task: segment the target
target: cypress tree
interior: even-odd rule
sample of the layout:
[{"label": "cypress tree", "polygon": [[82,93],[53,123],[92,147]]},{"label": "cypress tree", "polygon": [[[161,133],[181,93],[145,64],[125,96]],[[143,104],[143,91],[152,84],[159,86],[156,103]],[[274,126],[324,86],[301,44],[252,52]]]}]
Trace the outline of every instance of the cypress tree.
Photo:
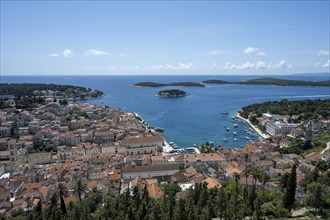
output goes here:
[{"label": "cypress tree", "polygon": [[296,185],[296,164],[294,164],[291,170],[291,172],[287,182],[287,185],[285,193],[283,199],[283,203],[285,208],[287,208],[291,213],[291,210],[294,204],[295,199]]}]

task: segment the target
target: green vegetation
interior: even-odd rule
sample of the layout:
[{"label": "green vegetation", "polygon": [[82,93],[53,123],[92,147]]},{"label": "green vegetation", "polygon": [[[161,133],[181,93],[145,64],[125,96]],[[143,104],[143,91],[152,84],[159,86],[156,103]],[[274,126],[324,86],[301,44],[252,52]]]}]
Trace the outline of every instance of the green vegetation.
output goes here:
[{"label": "green vegetation", "polygon": [[214,79],[210,80],[203,81],[203,83],[208,84],[228,84],[257,85],[266,85],[287,86],[315,86],[326,87],[330,87],[330,80],[314,82],[314,81],[293,80],[283,79],[274,78],[270,77],[263,77],[265,78],[261,78],[246,80],[238,82],[229,82],[227,81]]},{"label": "green vegetation", "polygon": [[47,145],[38,146],[34,147],[31,152],[32,153],[48,152],[51,152],[53,149],[53,145],[49,144],[45,144]]},{"label": "green vegetation", "polygon": [[242,108],[242,112],[239,114],[246,119],[251,113],[255,114],[259,117],[264,113],[268,112],[272,114],[287,115],[293,116],[293,115],[297,116],[297,121],[315,119],[319,120],[320,118],[319,116],[324,119],[330,119],[330,99],[320,100],[321,99],[312,100],[290,101],[286,99],[279,101],[272,101],[261,103],[249,105]]},{"label": "green vegetation", "polygon": [[134,86],[139,87],[157,87],[174,86],[192,87],[204,87],[206,86],[201,83],[195,82],[176,82],[164,84],[165,83],[149,82],[142,82],[134,84]]},{"label": "green vegetation", "polygon": [[79,86],[65,85],[48,84],[34,83],[0,83],[0,95],[13,95],[16,97],[33,96],[37,96],[41,95],[41,91],[47,90],[51,90],[55,92],[57,96],[61,96],[69,98],[74,98],[85,99],[91,97],[99,97],[103,95],[103,92],[98,90],[92,90],[92,89]]},{"label": "green vegetation", "polygon": [[268,85],[287,86],[319,86],[330,87],[330,80],[324,81],[315,82],[311,81],[293,80],[282,79],[267,77],[263,78],[261,78],[248,80],[237,82],[237,84],[243,84],[262,85]]},{"label": "green vegetation", "polygon": [[175,83],[170,83],[166,85],[169,86],[176,86],[191,87],[204,87],[206,86],[202,84],[197,82],[173,82]]},{"label": "green vegetation", "polygon": [[[101,192],[96,188],[89,191],[86,190],[86,185],[79,181],[72,188],[76,196],[78,201],[74,203],[64,204],[64,200],[68,195],[69,191],[67,187],[60,183],[51,197],[50,201],[44,206],[40,203],[33,208],[30,199],[28,211],[18,210],[12,212],[12,217],[2,218],[11,220],[18,219],[34,219],[38,220],[47,219],[65,219],[69,220],[78,219],[104,220],[111,219],[128,219],[137,220],[141,219],[152,220],[157,219],[164,220],[171,219],[178,220],[209,219],[213,218],[228,219],[263,219],[286,218],[290,216],[290,209],[294,209],[303,206],[311,206],[314,210],[312,215],[318,215],[324,218],[329,218],[330,198],[329,185],[330,187],[330,171],[321,175],[316,169],[312,172],[307,174],[301,183],[308,185],[300,185],[306,189],[307,196],[305,201],[299,205],[296,201],[294,197],[296,185],[295,174],[295,167],[293,167],[291,173],[283,176],[281,187],[284,189],[285,193],[269,190],[264,188],[260,189],[256,189],[256,180],[263,182],[267,180],[260,170],[248,168],[243,172],[247,175],[252,175],[255,180],[252,185],[241,184],[239,180],[240,175],[234,175],[233,179],[223,184],[223,188],[217,188],[207,189],[207,184],[196,183],[194,187],[184,192],[180,192],[180,187],[174,183],[160,185],[164,192],[164,196],[160,198],[151,198],[146,187],[140,190],[136,187],[128,190],[122,194],[117,193],[115,196],[106,196],[103,201]],[[179,191],[181,195],[179,199],[176,196]]]},{"label": "green vegetation", "polygon": [[152,82],[142,82],[134,84],[134,86],[139,87],[160,87],[167,86],[167,84]]},{"label": "green vegetation", "polygon": [[291,172],[287,181],[287,185],[285,193],[283,199],[284,207],[288,209],[290,213],[294,205],[295,200],[296,186],[297,185],[296,180],[296,164],[294,164],[291,170]]},{"label": "green vegetation", "polygon": [[187,96],[187,93],[185,91],[173,89],[174,90],[165,90],[159,91],[156,95],[156,96],[161,97],[180,97]]},{"label": "green vegetation", "polygon": [[232,84],[230,82],[222,80],[218,80],[214,79],[212,80],[208,80],[202,81],[202,83],[209,84]]},{"label": "green vegetation", "polygon": [[[41,97],[29,96],[23,97],[19,96],[19,97],[14,98],[15,105],[17,109],[20,109],[29,110],[29,111],[38,106],[38,104],[45,104],[45,98]],[[0,100],[0,109],[3,109],[11,107],[8,103],[8,102],[4,100]]]},{"label": "green vegetation", "polygon": [[303,140],[301,139],[290,139],[291,145],[290,143],[290,147],[286,148],[280,148],[276,149],[281,153],[283,154],[287,154],[294,153],[303,156],[305,156],[313,152],[318,152],[318,153],[326,147],[326,143],[330,140],[330,132],[329,130],[325,130],[313,136],[313,138],[312,142]]},{"label": "green vegetation", "polygon": [[198,148],[201,154],[202,153],[212,153],[216,152],[216,148],[215,148],[213,143],[211,142],[207,142],[204,144],[202,144],[198,146]]}]

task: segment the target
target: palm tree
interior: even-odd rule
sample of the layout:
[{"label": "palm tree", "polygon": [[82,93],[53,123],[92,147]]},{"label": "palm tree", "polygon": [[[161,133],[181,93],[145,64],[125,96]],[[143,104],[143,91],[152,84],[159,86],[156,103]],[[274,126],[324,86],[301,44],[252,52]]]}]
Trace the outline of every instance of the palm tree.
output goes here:
[{"label": "palm tree", "polygon": [[92,199],[93,202],[97,205],[101,203],[103,198],[101,192],[96,188],[98,187],[94,187],[90,192],[89,191],[87,197],[91,199]]},{"label": "palm tree", "polygon": [[80,203],[82,199],[82,195],[83,195],[86,193],[87,189],[87,185],[85,183],[84,184],[80,178],[75,185],[74,188],[74,194],[75,194],[78,196]]},{"label": "palm tree", "polygon": [[60,199],[60,204],[62,212],[66,215],[67,213],[65,204],[64,199],[64,197],[68,197],[68,190],[67,188],[64,184],[60,183],[59,183],[57,187],[57,192]]}]

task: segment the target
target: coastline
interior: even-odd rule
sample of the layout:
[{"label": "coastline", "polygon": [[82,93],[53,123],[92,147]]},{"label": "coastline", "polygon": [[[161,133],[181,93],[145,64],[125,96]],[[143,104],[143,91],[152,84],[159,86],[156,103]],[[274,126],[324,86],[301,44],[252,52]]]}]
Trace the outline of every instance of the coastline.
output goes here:
[{"label": "coastline", "polygon": [[236,115],[237,119],[238,118],[242,121],[248,124],[249,124],[249,125],[262,139],[266,139],[270,137],[270,135],[264,133],[256,126],[252,124],[249,120],[244,118],[241,116],[240,115],[238,112]]}]

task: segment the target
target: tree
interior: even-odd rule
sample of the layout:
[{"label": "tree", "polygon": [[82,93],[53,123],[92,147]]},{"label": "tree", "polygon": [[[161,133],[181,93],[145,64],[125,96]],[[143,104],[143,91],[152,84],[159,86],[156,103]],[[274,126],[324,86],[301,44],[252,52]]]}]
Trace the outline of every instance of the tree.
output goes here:
[{"label": "tree", "polygon": [[316,167],[317,169],[321,171],[327,171],[328,167],[328,165],[326,161],[324,160],[319,160],[318,162],[317,160]]},{"label": "tree", "polygon": [[79,201],[81,202],[82,198],[82,194],[83,195],[86,193],[87,189],[87,185],[84,183],[83,183],[81,179],[79,179],[74,186],[74,194],[78,196]]},{"label": "tree", "polygon": [[64,184],[60,183],[59,183],[57,187],[57,192],[60,199],[60,204],[61,210],[65,215],[67,214],[66,205],[65,207],[64,197],[68,197],[68,190],[66,186]]},{"label": "tree", "polygon": [[237,208],[238,204],[239,190],[238,182],[240,178],[240,175],[238,173],[234,173],[234,177],[233,175],[235,182],[235,192],[234,207],[234,218],[237,219],[237,215],[238,213]]},{"label": "tree", "polygon": [[283,200],[284,207],[288,209],[290,213],[295,201],[296,183],[296,164],[294,164],[291,170],[291,172],[288,179],[287,184],[287,185]]},{"label": "tree", "polygon": [[289,178],[289,174],[287,173],[282,174],[284,175],[279,176],[279,185],[281,189],[282,193],[284,190],[285,188],[286,190],[288,180]]},{"label": "tree", "polygon": [[329,190],[327,186],[320,183],[314,182],[307,186],[307,193],[306,204],[314,208],[316,212],[321,211],[323,211],[323,209],[330,205],[330,194]]},{"label": "tree", "polygon": [[90,211],[93,212],[97,209],[97,207],[102,201],[102,196],[101,192],[96,188],[98,187],[94,187],[87,195],[87,203]]}]

